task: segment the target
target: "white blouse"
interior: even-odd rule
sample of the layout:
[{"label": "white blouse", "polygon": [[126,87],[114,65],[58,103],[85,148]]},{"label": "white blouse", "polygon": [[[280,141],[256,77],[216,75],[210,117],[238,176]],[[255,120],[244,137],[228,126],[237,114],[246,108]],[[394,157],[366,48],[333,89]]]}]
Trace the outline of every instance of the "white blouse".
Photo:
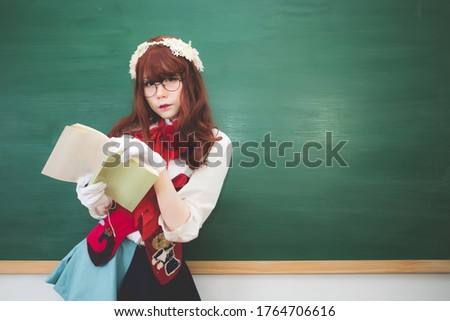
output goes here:
[{"label": "white blouse", "polygon": [[[189,242],[197,237],[203,224],[209,216],[216,205],[226,176],[229,168],[232,154],[232,146],[230,138],[218,129],[214,129],[214,133],[215,137],[222,137],[222,139],[214,143],[208,155],[206,164],[195,170],[190,169],[187,164],[178,160],[171,160],[168,164],[167,170],[170,180],[180,174],[184,174],[190,178],[187,184],[177,192],[188,207],[190,212],[190,216],[187,222],[173,231],[169,231],[161,214],[158,222],[162,229],[167,240],[173,242]],[[127,238],[139,244],[143,244],[139,231],[128,234]]]}]

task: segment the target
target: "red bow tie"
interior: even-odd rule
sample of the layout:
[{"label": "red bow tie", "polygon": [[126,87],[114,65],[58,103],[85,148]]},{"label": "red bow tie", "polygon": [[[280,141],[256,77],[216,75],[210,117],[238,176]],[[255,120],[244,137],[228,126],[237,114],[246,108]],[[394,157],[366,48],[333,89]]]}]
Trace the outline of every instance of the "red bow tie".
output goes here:
[{"label": "red bow tie", "polygon": [[[180,136],[178,131],[177,133],[177,121],[175,121],[171,124],[166,124],[165,120],[161,119],[156,127],[150,128],[150,135],[148,144],[155,152],[159,153],[166,162],[168,162],[179,157],[180,149],[184,150],[180,147]],[[136,138],[143,140],[142,132],[135,133]]]}]

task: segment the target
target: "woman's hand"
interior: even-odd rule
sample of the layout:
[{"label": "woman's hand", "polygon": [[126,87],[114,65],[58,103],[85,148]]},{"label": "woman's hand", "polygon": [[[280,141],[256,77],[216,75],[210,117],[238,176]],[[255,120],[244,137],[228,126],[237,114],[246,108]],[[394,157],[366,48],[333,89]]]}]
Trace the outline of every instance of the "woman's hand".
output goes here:
[{"label": "woman's hand", "polygon": [[103,182],[98,182],[91,185],[87,185],[91,178],[91,175],[87,175],[82,177],[77,181],[77,185],[76,190],[78,198],[83,205],[88,208],[90,215],[96,219],[102,219],[107,215],[112,203],[112,199],[108,196],[104,192],[107,185]]},{"label": "woman's hand", "polygon": [[140,140],[132,137],[128,135],[125,135],[117,138],[115,137],[109,139],[108,146],[108,153],[121,154],[121,162],[124,163],[128,162],[132,158],[136,158],[150,166],[160,173],[166,168],[166,162],[161,156],[161,155],[154,151],[146,144]]}]

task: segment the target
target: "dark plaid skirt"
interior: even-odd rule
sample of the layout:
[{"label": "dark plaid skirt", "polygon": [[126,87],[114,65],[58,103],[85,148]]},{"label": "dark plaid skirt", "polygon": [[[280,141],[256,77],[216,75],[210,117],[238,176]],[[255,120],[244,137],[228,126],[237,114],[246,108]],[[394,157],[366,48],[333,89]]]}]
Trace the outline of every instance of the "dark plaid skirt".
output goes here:
[{"label": "dark plaid skirt", "polygon": [[141,246],[137,246],[132,260],[118,293],[118,300],[123,301],[199,301],[201,300],[193,279],[189,269],[183,260],[180,270],[175,278],[165,285],[160,284],[154,275],[146,253],[145,247]]}]

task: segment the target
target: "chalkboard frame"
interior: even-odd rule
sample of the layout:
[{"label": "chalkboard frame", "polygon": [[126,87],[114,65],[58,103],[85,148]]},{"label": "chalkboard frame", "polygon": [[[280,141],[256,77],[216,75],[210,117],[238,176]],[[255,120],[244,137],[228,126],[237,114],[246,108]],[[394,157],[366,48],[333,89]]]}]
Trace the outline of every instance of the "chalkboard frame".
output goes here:
[{"label": "chalkboard frame", "polygon": [[[251,206],[246,193],[223,194],[220,212],[209,220],[204,244],[217,244],[217,252],[231,257],[230,249],[239,249],[245,261],[220,261],[228,257],[211,257],[212,261],[189,261],[194,274],[339,273],[449,273],[448,239],[448,213],[449,153],[442,147],[448,134],[448,94],[449,74],[441,67],[447,63],[449,48],[443,30],[447,30],[449,10],[444,2],[415,6],[407,2],[345,2],[337,5],[331,1],[286,6],[284,2],[235,8],[229,3],[215,13],[200,2],[195,8],[180,1],[177,6],[170,4],[173,20],[169,23],[164,5],[151,8],[154,19],[148,20],[146,10],[136,10],[139,6],[119,8],[101,0],[94,9],[90,3],[55,5],[45,2],[23,7],[20,2],[8,4],[4,22],[11,30],[2,42],[4,106],[10,106],[3,129],[4,137],[13,137],[23,144],[5,145],[16,159],[2,168],[16,178],[14,168],[26,168],[36,176],[57,135],[55,128],[76,121],[87,122],[96,117],[95,128],[107,130],[129,104],[129,94],[113,88],[130,88],[127,62],[131,51],[151,30],[157,34],[172,34],[194,42],[208,67],[205,78],[218,126],[233,139],[242,142],[261,139],[269,125],[274,124],[273,136],[276,141],[291,142],[300,147],[307,142],[323,142],[325,133],[332,132],[336,140],[349,141],[343,153],[351,168],[299,168],[295,171],[266,170],[270,175],[261,175],[262,165],[252,171],[237,168],[229,173],[228,190],[250,191],[241,183],[259,178],[258,184],[248,184],[260,207]],[[39,252],[25,244],[11,246],[17,236],[52,227],[60,220],[62,188],[42,184],[30,176],[4,185],[4,226],[16,226],[5,230],[2,241],[5,251],[17,250],[12,261],[0,261],[0,274],[50,273],[59,261],[46,261],[47,248],[64,253],[55,240],[69,231],[72,245],[78,232],[71,227],[40,238]],[[303,239],[286,246],[283,237],[269,238],[265,235],[275,235],[272,212],[259,210],[271,201],[266,186],[298,187],[302,203],[296,207],[287,205],[278,209],[282,222],[278,226]],[[220,238],[233,228],[233,235],[243,236],[256,215],[262,223],[257,226],[258,236],[249,240]],[[282,253],[279,248],[291,250],[290,256],[275,256],[273,261],[251,261],[256,258]],[[208,34],[204,29],[200,16],[216,19]],[[342,200],[342,206],[323,206],[326,191],[329,199]],[[273,114],[272,97],[286,112]],[[292,197],[287,189],[276,191],[282,201]],[[289,85],[284,82],[286,72],[296,77]],[[28,154],[39,155],[30,168]],[[64,213],[75,213],[77,205],[71,204]],[[336,247],[349,255],[336,257]],[[31,221],[40,214],[47,215],[45,220]],[[249,248],[258,249],[251,257],[246,256]],[[73,223],[80,229],[81,219],[76,217]],[[354,260],[358,257],[380,259],[390,260]],[[23,195],[28,195],[33,202],[23,202]],[[384,131],[379,130],[378,123],[385,124]],[[34,242],[32,237],[22,237],[28,242]],[[254,115],[272,115],[260,119]],[[105,31],[109,37],[98,37]],[[61,81],[62,74],[71,76]],[[237,213],[234,217],[220,214]],[[362,200],[354,203],[354,195]],[[353,244],[360,247],[351,252]],[[309,258],[322,261],[302,261]],[[97,114],[91,114],[94,105]]]},{"label": "chalkboard frame", "polygon": [[[187,263],[193,274],[215,275],[252,274],[392,274],[437,273],[450,273],[450,260],[325,260],[321,261],[188,261]],[[50,274],[60,261],[11,261],[5,260],[0,262],[0,274]]]}]

